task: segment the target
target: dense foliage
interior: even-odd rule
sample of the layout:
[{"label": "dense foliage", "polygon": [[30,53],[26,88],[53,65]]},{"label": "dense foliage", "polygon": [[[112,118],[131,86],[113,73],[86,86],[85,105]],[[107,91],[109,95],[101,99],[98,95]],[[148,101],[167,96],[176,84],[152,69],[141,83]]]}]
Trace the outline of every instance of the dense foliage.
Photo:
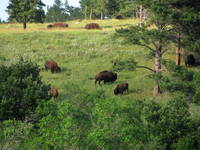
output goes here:
[{"label": "dense foliage", "polygon": [[125,17],[134,17],[136,16],[136,12],[138,9],[138,5],[135,4],[135,0],[81,0],[80,3],[82,8],[85,15],[85,19],[90,18],[88,19],[92,19],[99,18],[104,19],[104,17],[114,17],[119,14],[124,16]]},{"label": "dense foliage", "polygon": [[[0,143],[2,148],[19,149],[83,149],[114,149],[140,150],[138,149],[153,150],[157,149],[164,150],[178,150],[186,145],[185,150],[198,150],[200,137],[199,132],[199,126],[200,122],[197,120],[193,120],[190,116],[188,104],[181,98],[176,99],[169,101],[166,105],[162,106],[154,102],[146,102],[135,100],[128,104],[123,105],[119,105],[118,101],[116,97],[107,97],[103,91],[98,91],[92,94],[88,93],[74,85],[70,84],[66,100],[61,102],[57,102],[53,100],[41,102],[37,108],[36,113],[40,119],[35,128],[33,125],[17,121],[4,121],[0,123],[0,135],[2,142]],[[15,143],[15,148],[11,143]]]},{"label": "dense foliage", "polygon": [[59,0],[55,0],[53,6],[48,6],[47,10],[46,17],[45,21],[48,22],[63,22],[69,20],[81,19],[83,18],[83,14],[82,9],[78,7],[74,7],[69,5],[67,0],[63,3]]},{"label": "dense foliage", "polygon": [[0,82],[0,121],[12,119],[20,120],[24,120],[26,117],[30,117],[33,113],[34,115],[35,110],[39,103],[43,101],[47,101],[49,98],[48,92],[49,88],[49,86],[44,84],[41,80],[41,78],[39,74],[39,70],[38,66],[28,61],[24,61],[22,58],[17,64],[13,64],[9,66],[0,65],[0,77],[1,75]]}]

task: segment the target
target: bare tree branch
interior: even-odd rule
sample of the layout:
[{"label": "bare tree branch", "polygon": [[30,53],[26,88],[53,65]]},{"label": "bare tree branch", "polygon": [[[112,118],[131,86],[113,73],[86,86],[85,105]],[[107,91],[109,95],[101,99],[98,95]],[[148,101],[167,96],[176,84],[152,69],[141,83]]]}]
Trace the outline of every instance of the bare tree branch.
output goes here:
[{"label": "bare tree branch", "polygon": [[155,73],[156,71],[148,67],[144,66],[136,66],[136,68],[142,68],[146,69]]}]

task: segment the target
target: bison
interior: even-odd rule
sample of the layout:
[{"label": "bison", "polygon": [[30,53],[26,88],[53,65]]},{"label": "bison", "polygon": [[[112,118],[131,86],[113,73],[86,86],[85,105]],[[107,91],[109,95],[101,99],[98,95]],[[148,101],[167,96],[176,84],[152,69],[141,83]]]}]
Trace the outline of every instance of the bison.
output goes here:
[{"label": "bison", "polygon": [[121,94],[123,94],[124,91],[127,91],[128,93],[128,83],[120,83],[122,84],[118,84],[114,90],[114,94],[116,95]]},{"label": "bison", "polygon": [[52,73],[54,73],[57,72],[55,73],[61,72],[61,69],[55,61],[49,60],[44,63],[44,64],[46,71],[51,70]]},{"label": "bison", "polygon": [[102,80],[104,83],[113,82],[117,79],[117,74],[109,71],[101,71],[103,72],[99,72],[95,77],[95,86],[97,81],[99,82],[99,86]]},{"label": "bison", "polygon": [[185,56],[185,64],[186,68],[187,66],[191,66],[195,65],[196,62],[194,56],[192,54],[188,54],[190,55]]},{"label": "bison", "polygon": [[50,96],[56,98],[58,97],[58,90],[55,88],[51,88],[49,91]]},{"label": "bison", "polygon": [[53,23],[55,24],[50,24],[46,27],[49,28],[66,28],[70,25],[63,23]]},{"label": "bison", "polygon": [[101,29],[101,27],[96,23],[89,23],[91,24],[86,24],[85,29]]},{"label": "bison", "polygon": [[46,27],[48,28],[52,28],[53,26],[54,25],[50,24]]},{"label": "bison", "polygon": [[116,15],[115,18],[118,19],[123,19],[123,16],[119,14],[120,15]]}]

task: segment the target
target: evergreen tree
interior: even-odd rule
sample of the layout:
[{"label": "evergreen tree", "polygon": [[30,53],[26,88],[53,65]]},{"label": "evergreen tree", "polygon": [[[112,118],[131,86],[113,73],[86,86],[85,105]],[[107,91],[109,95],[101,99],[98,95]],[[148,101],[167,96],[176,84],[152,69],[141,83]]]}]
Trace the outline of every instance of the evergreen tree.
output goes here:
[{"label": "evergreen tree", "polygon": [[[159,81],[159,77],[161,70],[161,63],[162,57],[164,53],[166,50],[166,46],[171,39],[171,33],[168,27],[168,23],[166,23],[165,18],[160,14],[167,13],[169,12],[166,8],[166,3],[163,2],[159,0],[138,0],[136,4],[141,5],[150,12],[149,20],[148,20],[146,25],[138,26],[131,27],[127,29],[122,29],[117,31],[118,35],[124,37],[125,39],[133,44],[139,45],[150,51],[153,54],[154,58],[154,69],[146,68],[148,67],[142,67],[154,72],[154,87],[153,94],[154,96],[158,95],[161,91],[160,90]],[[154,24],[154,28],[150,28],[148,27]]]},{"label": "evergreen tree", "polygon": [[7,11],[9,15],[9,19],[8,20],[12,22],[13,20],[20,23],[23,23],[23,28],[26,29],[27,23],[30,22],[43,22],[44,16],[45,16],[44,13],[43,7],[46,5],[40,0],[10,0],[10,1]]},{"label": "evergreen tree", "polygon": [[66,12],[65,14],[65,10],[64,6],[60,0],[55,0],[55,1],[52,7],[48,8],[47,11],[46,18],[46,22],[61,22],[66,21],[69,17],[69,16]]},{"label": "evergreen tree", "polygon": [[170,1],[170,5],[172,8],[171,12],[172,13],[168,14],[168,17],[171,22],[170,22],[173,26],[177,36],[176,41],[177,45],[176,56],[177,54],[176,60],[176,64],[179,65],[180,65],[181,59],[180,61],[181,52],[180,48],[182,47],[186,49],[192,50],[194,51],[199,49],[200,47],[200,41],[199,43],[200,35],[200,27],[199,29],[200,23],[199,13],[200,11],[200,1],[194,0],[178,0],[174,1]]},{"label": "evergreen tree", "polygon": [[108,16],[112,16],[118,12],[119,12],[120,8],[119,4],[119,0],[109,0],[107,4]]},{"label": "evergreen tree", "polygon": [[97,0],[97,5],[96,3],[97,7],[96,9],[97,13],[100,13],[101,19],[102,20],[103,20],[105,15],[106,15],[107,11],[106,5],[107,7],[108,0]]},{"label": "evergreen tree", "polygon": [[95,8],[96,5],[97,7],[96,3],[97,5],[96,1],[97,2],[96,0],[81,0],[80,3],[82,8],[84,12],[85,19],[89,19],[87,18],[92,19]]}]

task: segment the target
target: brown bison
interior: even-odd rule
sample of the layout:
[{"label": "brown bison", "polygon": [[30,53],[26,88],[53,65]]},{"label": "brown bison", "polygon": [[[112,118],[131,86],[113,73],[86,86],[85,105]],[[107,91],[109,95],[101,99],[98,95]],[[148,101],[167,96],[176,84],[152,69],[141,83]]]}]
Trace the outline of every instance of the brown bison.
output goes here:
[{"label": "brown bison", "polygon": [[122,84],[118,84],[116,88],[114,89],[114,93],[115,95],[122,94],[123,94],[124,91],[127,91],[128,93],[128,83],[120,83]]},{"label": "brown bison", "polygon": [[188,66],[192,66],[196,64],[196,62],[194,56],[192,54],[188,54],[190,55],[185,56],[185,62],[186,68]]},{"label": "brown bison", "polygon": [[55,61],[49,60],[44,63],[44,64],[46,71],[51,70],[52,73],[54,73],[57,72],[55,73],[61,72],[61,69]]},{"label": "brown bison", "polygon": [[85,29],[101,29],[101,27],[96,23],[89,23],[91,24],[86,24]]},{"label": "brown bison", "polygon": [[48,28],[52,28],[53,26],[54,25],[50,24],[46,27]]},{"label": "brown bison", "polygon": [[46,27],[49,28],[66,28],[70,25],[63,23],[53,23],[55,24],[50,24]]},{"label": "brown bison", "polygon": [[50,96],[56,98],[58,97],[58,90],[55,88],[51,88],[49,91]]},{"label": "brown bison", "polygon": [[103,71],[99,73],[95,76],[95,86],[97,81],[99,82],[99,86],[102,80],[104,83],[113,82],[117,79],[117,74],[109,71]]}]

